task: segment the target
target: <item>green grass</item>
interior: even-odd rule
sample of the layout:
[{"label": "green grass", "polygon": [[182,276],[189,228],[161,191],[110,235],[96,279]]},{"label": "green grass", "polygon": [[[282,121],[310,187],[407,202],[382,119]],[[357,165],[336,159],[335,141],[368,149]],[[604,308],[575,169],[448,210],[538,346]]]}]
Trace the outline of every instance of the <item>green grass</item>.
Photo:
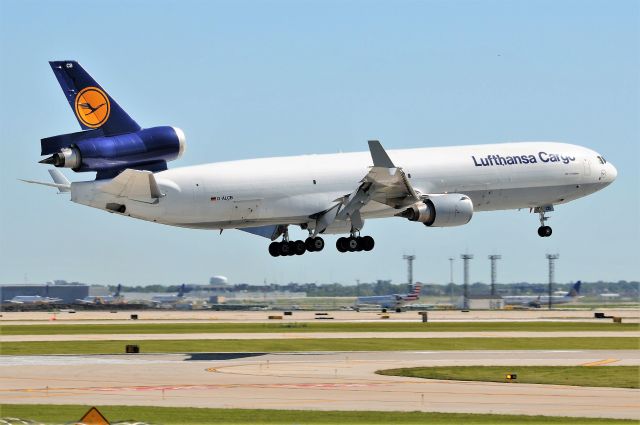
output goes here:
[{"label": "green grass", "polygon": [[353,323],[328,322],[318,323],[295,322],[263,323],[142,323],[134,321],[128,324],[66,324],[59,322],[46,324],[22,325],[3,325],[0,332],[5,335],[86,334],[127,334],[136,333],[143,334],[166,333],[257,333],[280,332],[421,332],[524,331],[553,332],[566,331],[640,331],[640,324],[634,323],[615,324],[610,321],[584,322],[441,322],[421,323],[416,312],[416,323],[373,322]]},{"label": "green grass", "polygon": [[[511,415],[405,412],[309,411],[189,408],[120,406],[105,406],[98,408],[111,423],[133,420],[166,425],[249,424],[388,424],[400,425],[407,424],[544,424],[631,424],[637,422],[625,420]],[[0,405],[0,417],[16,417],[37,420],[48,424],[63,423],[79,420],[90,406],[67,405],[6,405]]]},{"label": "green grass", "polygon": [[457,367],[424,367],[381,370],[376,373],[383,375],[414,377],[429,379],[498,382],[505,382],[505,376],[508,372],[517,374],[516,382],[521,383],[601,387],[640,388],[640,366],[572,366],[568,367],[562,366],[459,366]]},{"label": "green grass", "polygon": [[142,353],[180,353],[203,352],[269,352],[318,351],[386,351],[409,350],[540,350],[571,349],[638,349],[640,344],[637,338],[625,337],[596,338],[584,337],[571,337],[569,338],[445,338],[387,339],[383,338],[323,339],[299,339],[237,340],[230,339],[220,340],[156,340],[134,341],[60,341],[17,342],[3,343],[0,348],[0,354],[9,355],[74,354],[98,354],[123,353],[126,344],[138,344]]}]

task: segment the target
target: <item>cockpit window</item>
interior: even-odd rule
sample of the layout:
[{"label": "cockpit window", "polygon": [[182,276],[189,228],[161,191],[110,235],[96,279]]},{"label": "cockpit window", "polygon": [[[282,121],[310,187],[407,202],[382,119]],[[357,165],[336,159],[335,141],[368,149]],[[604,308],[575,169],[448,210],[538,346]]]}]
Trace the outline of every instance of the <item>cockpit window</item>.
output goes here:
[{"label": "cockpit window", "polygon": [[598,159],[601,164],[606,164],[606,160],[601,156],[597,156]]}]

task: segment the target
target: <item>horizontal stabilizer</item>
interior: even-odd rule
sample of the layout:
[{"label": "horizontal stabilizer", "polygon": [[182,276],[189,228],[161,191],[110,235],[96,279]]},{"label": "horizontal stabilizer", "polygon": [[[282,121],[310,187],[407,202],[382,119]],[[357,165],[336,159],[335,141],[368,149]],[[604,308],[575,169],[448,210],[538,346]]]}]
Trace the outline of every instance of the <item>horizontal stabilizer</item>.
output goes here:
[{"label": "horizontal stabilizer", "polygon": [[141,202],[150,203],[156,203],[162,195],[159,189],[153,173],[149,171],[126,169],[111,181],[100,188],[101,191],[115,196],[122,197]]},{"label": "horizontal stabilizer", "polygon": [[54,169],[50,169],[49,172],[54,183],[44,182],[31,180],[19,179],[21,181],[28,183],[42,185],[50,187],[54,187],[58,189],[59,193],[66,193],[70,192],[70,188],[71,184],[67,178],[58,170]]},{"label": "horizontal stabilizer", "polygon": [[45,186],[58,188],[60,192],[69,192],[70,188],[70,185],[66,185],[53,183],[45,182],[31,180],[21,179],[17,179],[19,180],[28,183],[41,185]]}]

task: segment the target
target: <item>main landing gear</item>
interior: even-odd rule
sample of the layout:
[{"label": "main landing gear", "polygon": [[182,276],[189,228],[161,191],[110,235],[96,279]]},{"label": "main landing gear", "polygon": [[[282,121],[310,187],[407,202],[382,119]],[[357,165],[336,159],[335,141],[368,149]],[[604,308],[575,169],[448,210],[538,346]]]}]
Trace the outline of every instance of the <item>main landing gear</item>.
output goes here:
[{"label": "main landing gear", "polygon": [[550,218],[544,215],[546,211],[551,211],[553,210],[552,206],[551,208],[538,207],[535,212],[539,214],[540,223],[540,227],[538,229],[538,235],[541,237],[550,237],[552,234],[552,228],[544,223]]},{"label": "main landing gear", "polygon": [[352,236],[348,237],[341,237],[337,239],[336,243],[336,247],[338,251],[342,253],[347,252],[371,251],[374,247],[375,243],[373,238],[370,236],[366,236],[362,237],[358,236]]},{"label": "main landing gear", "polygon": [[285,256],[302,255],[307,252],[318,252],[323,250],[325,245],[324,240],[320,237],[309,237],[304,241],[300,240],[294,241],[283,240],[282,242],[272,242],[269,246],[269,252],[272,257]]}]

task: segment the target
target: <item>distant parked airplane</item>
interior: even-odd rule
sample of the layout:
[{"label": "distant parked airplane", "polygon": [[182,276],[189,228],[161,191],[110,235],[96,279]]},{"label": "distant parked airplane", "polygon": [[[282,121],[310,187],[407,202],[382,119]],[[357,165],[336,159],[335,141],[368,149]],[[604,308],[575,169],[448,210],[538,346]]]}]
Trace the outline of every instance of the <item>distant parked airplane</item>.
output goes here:
[{"label": "distant parked airplane", "polygon": [[[506,305],[519,305],[538,308],[549,304],[549,295],[543,295],[536,296],[530,295],[524,295],[522,296],[503,296],[503,299]],[[575,301],[579,295],[581,285],[581,281],[577,281],[573,286],[570,291],[563,295],[551,295],[551,305],[569,303]]]},{"label": "distant parked airplane", "polygon": [[103,305],[110,304],[123,303],[124,299],[121,295],[121,284],[118,284],[116,292],[110,295],[104,296],[88,296],[82,299],[76,299],[75,304],[95,305]]},{"label": "distant parked airplane", "polygon": [[51,304],[58,303],[64,300],[60,299],[62,298],[49,297],[49,286],[47,283],[45,290],[45,296],[35,295],[22,295],[14,296],[12,299],[4,300],[5,303],[16,304],[31,304],[29,305],[38,304]]},{"label": "distant parked airplane", "polygon": [[9,300],[5,300],[5,302],[13,304],[49,304],[58,303],[62,301],[60,298],[44,297],[37,295],[33,296],[16,296]]},{"label": "distant parked airplane", "polygon": [[360,307],[367,306],[379,306],[382,310],[382,312],[387,312],[388,309],[394,309],[397,313],[401,311],[406,302],[418,300],[422,285],[420,283],[416,283],[413,287],[411,292],[406,294],[395,294],[375,296],[370,296],[358,297],[355,302],[355,309],[359,310]]},{"label": "distant parked airplane", "polygon": [[186,284],[182,284],[177,295],[162,295],[154,296],[151,301],[153,303],[156,305],[172,305],[177,303],[183,300],[184,296],[185,288]]}]

